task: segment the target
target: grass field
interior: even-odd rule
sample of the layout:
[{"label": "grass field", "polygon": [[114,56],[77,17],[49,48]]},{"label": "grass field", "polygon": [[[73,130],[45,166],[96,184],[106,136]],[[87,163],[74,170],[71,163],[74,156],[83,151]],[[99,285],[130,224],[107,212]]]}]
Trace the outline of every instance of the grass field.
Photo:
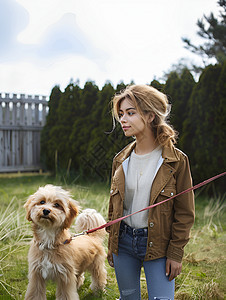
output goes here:
[{"label": "grass field", "polygon": [[[109,188],[107,184],[99,183],[80,183],[76,180],[69,184],[64,180],[62,181],[48,175],[21,174],[7,176],[0,175],[0,299],[24,299],[26,288],[28,282],[27,277],[28,270],[27,259],[27,255],[31,238],[30,224],[25,219],[25,212],[23,206],[28,196],[36,191],[39,186],[49,183],[63,186],[63,188],[69,189],[76,200],[78,200],[82,208],[95,208],[105,217],[107,216],[108,200],[108,194]],[[182,273],[176,280],[176,299],[225,299],[226,287],[226,256],[225,252],[226,248],[226,237],[225,233],[226,227],[224,196],[212,199],[198,194],[196,201],[196,220],[191,235],[191,239],[185,250]],[[93,295],[89,288],[90,282],[90,277],[86,273],[86,279],[83,286],[79,291],[80,299],[115,299],[119,297],[114,271],[106,262],[108,274],[108,283],[106,288],[106,292],[98,295]],[[55,284],[50,282],[47,286],[47,300],[55,299]],[[142,299],[148,299],[145,284],[144,273],[142,273]],[[107,250],[107,241],[105,241],[106,252]]]}]

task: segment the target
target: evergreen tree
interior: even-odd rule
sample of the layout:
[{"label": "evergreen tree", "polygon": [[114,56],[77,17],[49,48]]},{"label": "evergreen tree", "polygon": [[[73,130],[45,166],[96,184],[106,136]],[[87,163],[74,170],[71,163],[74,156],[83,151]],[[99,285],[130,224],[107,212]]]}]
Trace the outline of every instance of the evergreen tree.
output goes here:
[{"label": "evergreen tree", "polygon": [[58,120],[57,117],[57,112],[62,93],[59,87],[60,86],[56,86],[52,89],[48,105],[49,109],[48,114],[46,119],[46,123],[41,133],[41,159],[44,164],[48,169],[52,169],[54,165],[54,163],[55,151],[52,151],[50,147],[49,140],[50,142],[51,132],[52,128],[56,125]]},{"label": "evergreen tree", "polygon": [[225,66],[216,65],[214,66],[210,65],[202,73],[199,81],[195,87],[189,101],[189,114],[187,120],[184,125],[187,134],[184,137],[183,144],[192,160],[193,174],[195,181],[198,182],[219,173],[225,169],[226,165],[225,156],[224,154],[226,145],[225,138],[225,120],[226,116],[225,111],[225,84],[223,84],[222,78],[225,78]]},{"label": "evergreen tree", "polygon": [[183,150],[181,143],[181,139],[183,138],[183,134],[185,134],[184,130],[183,129],[183,124],[188,117],[188,103],[193,89],[195,85],[195,83],[194,79],[192,75],[188,69],[184,69],[180,77],[181,82],[180,84],[180,88],[178,92],[178,98],[174,103],[172,109],[172,111],[173,117],[171,121],[179,133],[178,147],[182,149]]},{"label": "evergreen tree", "polygon": [[46,125],[49,126],[54,126],[57,122],[57,112],[60,101],[60,99],[62,95],[62,93],[59,86],[57,85],[52,89],[50,97],[48,104],[49,110],[46,120]]},{"label": "evergreen tree", "polygon": [[212,12],[209,16],[203,16],[203,18],[197,21],[198,29],[199,27],[198,35],[205,40],[205,44],[197,46],[191,43],[191,41],[187,38],[182,38],[183,42],[187,45],[184,46],[192,52],[201,56],[205,62],[205,60],[211,58],[215,58],[218,63],[223,63],[226,58],[226,0],[220,0],[217,2],[222,10],[220,13],[220,17],[216,18]]},{"label": "evergreen tree", "polygon": [[155,79],[151,82],[151,84],[150,85],[158,90],[162,92],[164,92],[164,90],[165,84],[161,84],[160,82]]},{"label": "evergreen tree", "polygon": [[81,89],[78,84],[76,84],[70,83],[66,88],[61,99],[58,107],[57,112],[58,119],[61,125],[65,126],[71,129],[76,118],[80,115],[81,111]]},{"label": "evergreen tree", "polygon": [[70,140],[71,130],[75,121],[80,114],[81,91],[80,87],[76,84],[70,83],[66,88],[60,99],[59,105],[57,111],[57,124],[52,127],[50,135],[49,147],[52,148],[52,151],[57,151],[58,157],[58,164],[61,169],[67,169],[69,165],[73,160],[73,156],[72,146]]},{"label": "evergreen tree", "polygon": [[122,82],[124,81],[122,81],[118,83],[116,89],[116,93],[118,93],[125,89],[126,87],[126,85]]},{"label": "evergreen tree", "polygon": [[[216,121],[217,126],[216,131],[217,129],[217,137],[214,137],[218,140],[217,147],[217,152],[218,154],[216,160],[216,165],[221,167],[217,170],[217,172],[215,173],[223,171],[222,172],[226,170],[226,157],[225,153],[226,145],[226,61],[225,61],[222,67],[220,75],[218,80],[216,89],[219,96],[219,104],[217,109],[215,123]],[[221,191],[225,192],[225,180],[226,179],[222,178],[218,181],[218,185]]]},{"label": "evergreen tree", "polygon": [[109,138],[109,132],[112,131],[111,103],[110,103],[115,91],[111,83],[107,82],[99,93],[99,97],[97,103],[95,104],[95,108],[93,112],[93,120],[94,118],[93,128],[91,132],[89,144],[87,154],[87,160],[92,162],[92,166],[91,168],[94,174],[97,173],[103,180],[109,177],[109,173],[111,168],[111,164],[112,156],[109,157],[109,149],[112,149],[112,145]]},{"label": "evergreen tree", "polygon": [[177,72],[173,71],[168,76],[168,78],[165,84],[165,92],[168,98],[169,102],[172,106],[170,117],[171,118],[170,121],[173,126],[175,129],[175,130],[179,131],[180,127],[180,123],[179,125],[176,121],[178,111],[177,107],[178,107],[182,106],[180,105],[181,101],[180,96],[181,80]]},{"label": "evergreen tree", "polygon": [[165,91],[169,99],[169,102],[172,104],[170,118],[170,122],[179,134],[178,147],[185,151],[184,144],[182,143],[183,137],[186,133],[184,130],[183,123],[187,121],[188,115],[188,102],[195,84],[194,78],[188,69],[184,68],[179,75],[175,70],[169,74],[165,86]]},{"label": "evergreen tree", "polygon": [[80,112],[78,117],[76,118],[71,131],[70,138],[71,147],[73,152],[73,167],[76,169],[80,168],[80,171],[87,156],[88,147],[90,142],[91,134],[92,130],[96,127],[98,121],[95,114],[96,107],[99,95],[99,90],[97,86],[96,86],[94,82],[88,81],[85,85],[81,93],[81,99]]},{"label": "evergreen tree", "polygon": [[84,86],[81,97],[81,107],[80,105],[81,111],[81,116],[85,116],[86,118],[89,114],[89,116],[93,114],[93,109],[96,103],[97,103],[99,90],[96,84],[92,81],[87,81]]}]

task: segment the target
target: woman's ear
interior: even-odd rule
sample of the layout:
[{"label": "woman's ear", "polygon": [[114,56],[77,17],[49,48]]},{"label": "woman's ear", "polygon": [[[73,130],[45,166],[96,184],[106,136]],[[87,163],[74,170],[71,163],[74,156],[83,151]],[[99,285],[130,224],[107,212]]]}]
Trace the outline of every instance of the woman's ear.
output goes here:
[{"label": "woman's ear", "polygon": [[148,120],[147,120],[149,124],[151,124],[155,118],[155,114],[152,112],[150,112],[148,118]]}]

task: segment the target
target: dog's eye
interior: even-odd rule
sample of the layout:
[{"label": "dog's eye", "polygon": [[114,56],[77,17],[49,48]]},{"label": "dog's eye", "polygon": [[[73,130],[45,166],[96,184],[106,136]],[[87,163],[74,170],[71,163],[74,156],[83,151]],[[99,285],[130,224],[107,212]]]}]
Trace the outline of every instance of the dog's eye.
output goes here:
[{"label": "dog's eye", "polygon": [[59,208],[60,206],[57,202],[56,204],[55,202],[54,207]]},{"label": "dog's eye", "polygon": [[41,202],[40,200],[40,204],[45,204],[45,201],[43,199]]}]

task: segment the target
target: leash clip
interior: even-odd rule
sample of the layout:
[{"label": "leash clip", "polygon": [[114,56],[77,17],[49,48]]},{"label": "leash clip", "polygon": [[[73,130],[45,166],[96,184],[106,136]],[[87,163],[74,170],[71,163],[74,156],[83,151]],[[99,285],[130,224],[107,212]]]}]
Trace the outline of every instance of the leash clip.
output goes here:
[{"label": "leash clip", "polygon": [[62,243],[64,244],[68,244],[74,239],[79,236],[85,235],[88,234],[88,232],[87,234],[88,230],[84,230],[83,232],[75,234],[74,235],[69,238],[71,239],[67,239]]},{"label": "leash clip", "polygon": [[79,233],[76,234],[71,237],[71,239],[73,239],[78,236],[87,235],[88,230],[84,230],[83,232]]}]

